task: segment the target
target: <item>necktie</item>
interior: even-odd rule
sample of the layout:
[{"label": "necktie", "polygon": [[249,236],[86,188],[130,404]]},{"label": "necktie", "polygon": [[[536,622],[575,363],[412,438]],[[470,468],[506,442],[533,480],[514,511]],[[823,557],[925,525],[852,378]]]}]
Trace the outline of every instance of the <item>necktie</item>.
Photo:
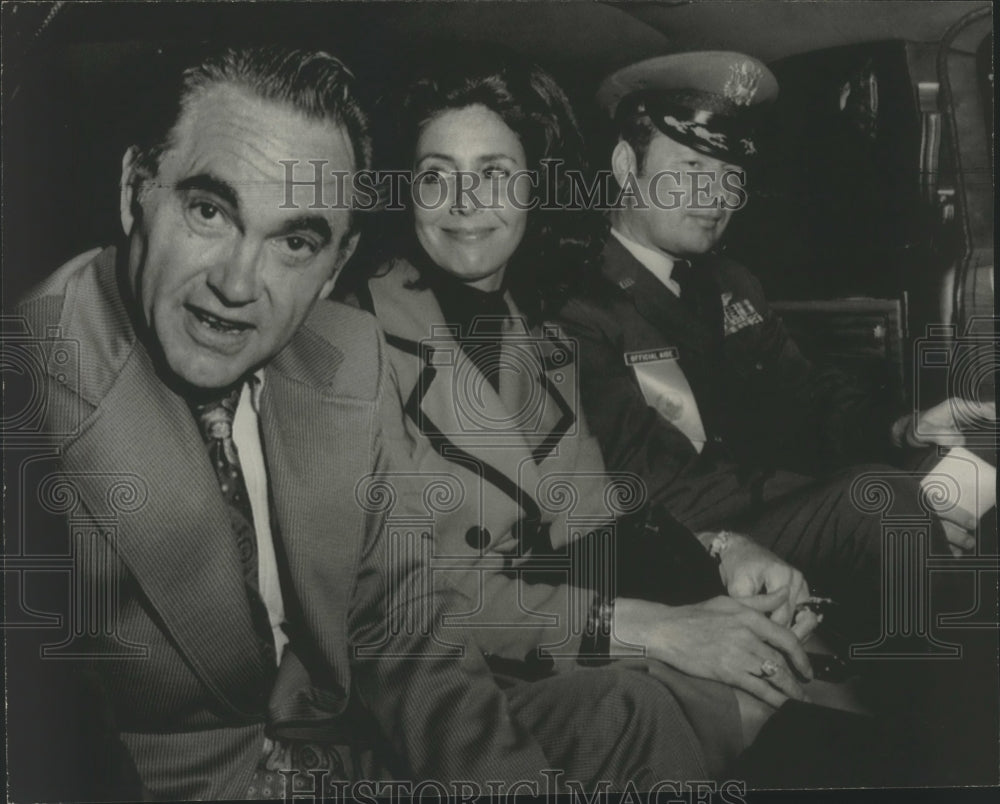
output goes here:
[{"label": "necktie", "polygon": [[241,564],[252,621],[266,669],[274,668],[276,660],[273,635],[267,610],[259,591],[257,543],[252,510],[233,436],[233,422],[241,391],[240,386],[222,398],[192,406],[208,449],[209,455],[228,511]]},{"label": "necktie", "polygon": [[[259,592],[257,544],[252,510],[233,434],[233,423],[242,388],[239,387],[220,399],[193,406],[223,497],[226,502],[242,567],[250,612],[265,668],[275,669],[274,640],[267,611]],[[267,739],[247,789],[246,798],[271,800],[288,798],[295,791],[309,791],[315,781],[309,770],[323,770],[330,779],[343,780],[347,778],[342,758],[335,746],[319,743]],[[293,791],[286,791],[286,780],[281,774],[282,769],[298,771],[293,778]]]},{"label": "necktie", "polygon": [[693,266],[687,260],[677,259],[673,265],[670,276],[680,289],[680,301],[687,310],[697,317],[700,312],[700,296]]}]

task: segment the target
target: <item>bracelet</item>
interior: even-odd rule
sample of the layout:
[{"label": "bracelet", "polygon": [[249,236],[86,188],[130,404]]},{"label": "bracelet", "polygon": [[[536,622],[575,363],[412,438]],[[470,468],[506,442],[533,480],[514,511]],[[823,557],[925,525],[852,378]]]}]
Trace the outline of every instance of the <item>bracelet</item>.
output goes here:
[{"label": "bracelet", "polygon": [[580,663],[591,666],[607,663],[610,659],[610,638],[612,630],[614,617],[614,599],[606,599],[598,592],[594,595],[581,644],[579,659]]},{"label": "bracelet", "polygon": [[729,537],[733,535],[726,531],[721,531],[713,537],[708,549],[709,555],[713,557],[719,565],[722,561],[722,554],[730,545]]}]

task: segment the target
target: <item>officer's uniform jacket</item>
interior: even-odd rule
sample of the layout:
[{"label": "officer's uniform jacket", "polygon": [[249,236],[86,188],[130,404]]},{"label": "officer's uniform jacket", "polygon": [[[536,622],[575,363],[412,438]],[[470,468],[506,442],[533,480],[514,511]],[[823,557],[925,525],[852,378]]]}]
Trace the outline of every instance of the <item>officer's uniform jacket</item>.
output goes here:
[{"label": "officer's uniform jacket", "polygon": [[[651,500],[665,503],[672,513],[691,527],[726,521],[749,511],[761,496],[770,496],[766,487],[776,468],[804,471],[864,457],[888,442],[887,413],[873,410],[868,398],[839,371],[817,369],[803,356],[777,316],[769,308],[759,282],[740,263],[714,255],[696,259],[694,269],[704,287],[709,309],[697,317],[615,238],[610,236],[604,250],[601,279],[564,305],[558,323],[579,343],[581,366],[581,393],[583,408],[611,470],[633,472],[645,479]],[[693,392],[704,429],[704,445],[696,445],[660,411],[669,411],[674,401],[652,398],[640,385],[640,373],[677,360]]]}]

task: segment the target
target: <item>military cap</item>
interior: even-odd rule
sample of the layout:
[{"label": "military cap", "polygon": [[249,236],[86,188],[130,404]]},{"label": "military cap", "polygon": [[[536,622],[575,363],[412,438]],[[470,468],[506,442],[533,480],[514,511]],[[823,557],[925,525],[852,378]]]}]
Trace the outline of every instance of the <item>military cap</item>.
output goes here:
[{"label": "military cap", "polygon": [[776,98],[778,93],[777,80],[764,63],[750,56],[734,52],[705,51],[674,54],[652,58],[622,68],[605,79],[598,88],[597,101],[617,123],[636,115],[648,115],[659,131],[693,149],[725,161],[742,164],[757,153],[753,132],[755,108]]}]

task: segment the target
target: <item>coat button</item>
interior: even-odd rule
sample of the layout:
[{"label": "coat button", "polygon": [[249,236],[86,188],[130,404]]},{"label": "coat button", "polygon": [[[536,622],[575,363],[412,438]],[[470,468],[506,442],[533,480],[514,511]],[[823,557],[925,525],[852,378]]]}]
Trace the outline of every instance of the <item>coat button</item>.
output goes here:
[{"label": "coat button", "polygon": [[491,535],[488,529],[477,526],[473,526],[468,529],[465,535],[465,539],[468,545],[474,549],[481,550],[487,547],[491,541]]},{"label": "coat button", "polygon": [[764,365],[762,362],[759,362],[755,363],[755,369],[758,371],[763,371],[764,369]]}]

